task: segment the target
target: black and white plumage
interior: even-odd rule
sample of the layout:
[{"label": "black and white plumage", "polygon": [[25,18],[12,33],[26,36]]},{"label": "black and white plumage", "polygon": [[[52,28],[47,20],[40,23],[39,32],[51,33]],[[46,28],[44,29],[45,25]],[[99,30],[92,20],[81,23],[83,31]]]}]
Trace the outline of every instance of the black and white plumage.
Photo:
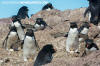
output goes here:
[{"label": "black and white plumage", "polygon": [[81,42],[88,38],[88,34],[89,28],[90,26],[88,22],[84,22],[80,28],[78,29],[79,33],[79,42]]},{"label": "black and white plumage", "polygon": [[[37,30],[42,30],[46,28],[46,26],[48,26],[44,20],[42,19],[44,18],[38,18],[37,17],[36,22],[33,27]],[[50,26],[49,27],[52,29]]]},{"label": "black and white plumage", "polygon": [[87,0],[89,1],[89,5],[87,9],[85,10],[84,17],[88,14],[89,14],[89,21],[95,25],[98,25],[98,23],[100,20],[99,21],[100,17],[100,0]]},{"label": "black and white plumage", "polygon": [[47,3],[42,9],[42,10],[46,10],[49,11],[53,9],[54,9],[54,8],[51,3]]},{"label": "black and white plumage", "polygon": [[12,21],[12,26],[15,26],[17,31],[18,36],[21,41],[23,41],[25,36],[24,30],[24,26],[22,26],[21,22],[18,16],[13,16],[12,19],[13,23]]},{"label": "black and white plumage", "polygon": [[46,45],[42,48],[42,49],[38,54],[38,55],[33,66],[42,66],[43,65],[51,62],[53,58],[52,54],[56,52],[52,45],[50,44]]},{"label": "black and white plumage", "polygon": [[73,23],[70,23],[70,28],[68,34],[68,36],[66,42],[66,51],[70,53],[77,52],[78,52],[79,42],[78,34],[79,35],[77,24],[75,22],[71,22]]},{"label": "black and white plumage", "polygon": [[19,10],[17,14],[17,16],[21,19],[25,19],[27,16],[29,19],[28,12],[28,7],[26,6],[22,6]]},{"label": "black and white plumage", "polygon": [[27,31],[25,35],[23,49],[23,55],[24,61],[28,61],[26,60],[28,59],[30,55],[35,55],[35,53],[38,47],[37,46],[37,45],[34,33],[32,29],[27,29]]},{"label": "black and white plumage", "polygon": [[[18,48],[13,48],[13,47],[16,43],[18,39],[17,31],[15,27],[16,26],[11,27],[9,32],[5,40],[4,39],[3,47],[7,48],[5,49],[8,50],[12,51],[17,49]],[[5,44],[5,42],[6,42],[6,43]]]},{"label": "black and white plumage", "polygon": [[86,51],[92,51],[99,50],[98,46],[94,43],[92,39],[86,39],[85,41],[86,45],[85,48],[86,46]]}]

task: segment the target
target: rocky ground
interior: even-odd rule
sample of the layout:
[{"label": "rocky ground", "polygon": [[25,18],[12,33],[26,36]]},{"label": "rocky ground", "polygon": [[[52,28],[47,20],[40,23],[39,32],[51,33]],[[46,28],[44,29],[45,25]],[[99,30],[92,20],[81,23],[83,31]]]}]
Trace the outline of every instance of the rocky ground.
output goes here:
[{"label": "rocky ground", "polygon": [[[66,32],[68,32],[69,27],[69,23],[74,21],[75,22],[79,25],[77,26],[80,27],[84,21],[88,21],[88,18],[84,18],[83,15],[84,12],[86,8],[81,8],[73,10],[68,10],[62,11],[58,10],[54,9],[56,10],[46,11],[41,11],[35,14],[29,19],[22,20],[23,23],[34,24],[36,18],[40,17],[44,18],[45,22],[50,26],[43,30],[38,30],[40,31],[35,32],[36,39],[41,49],[44,45],[52,43],[53,45],[57,50],[57,51],[54,55],[54,57],[51,63],[44,65],[47,66],[100,66],[100,51],[95,51],[91,53],[84,57],[69,57],[66,52],[65,49],[66,37],[63,37]],[[24,62],[22,58],[22,50],[14,52],[10,52],[5,50],[6,49],[0,48],[1,52],[0,53],[0,65],[3,66],[33,66],[34,61],[30,59],[28,62]],[[8,19],[0,19],[0,47],[2,47],[2,43],[6,36],[9,30],[8,28],[9,24],[11,21]],[[96,27],[98,26],[92,26],[89,30],[89,34],[88,32],[89,38],[93,38],[95,42],[98,46],[100,49],[100,30]],[[51,27],[54,29],[50,29],[50,28]]]}]

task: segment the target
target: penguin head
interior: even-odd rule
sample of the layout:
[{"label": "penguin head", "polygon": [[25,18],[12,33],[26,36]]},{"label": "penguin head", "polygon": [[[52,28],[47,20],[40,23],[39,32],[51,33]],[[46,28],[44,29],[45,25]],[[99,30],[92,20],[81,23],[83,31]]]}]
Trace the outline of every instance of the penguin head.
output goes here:
[{"label": "penguin head", "polygon": [[73,28],[71,29],[76,28],[77,28],[77,26],[76,22],[71,22],[70,24],[70,28]]},{"label": "penguin head", "polygon": [[52,44],[47,44],[49,45],[45,45],[42,50],[43,51],[48,53],[48,52],[52,53],[52,54],[56,52],[56,50],[54,49]]},{"label": "penguin head", "polygon": [[26,35],[29,36],[33,37],[34,35],[34,31],[31,29],[27,29]]},{"label": "penguin head", "polygon": [[14,15],[14,17],[13,15],[11,19],[12,21],[15,26],[16,27],[20,27],[20,25],[23,29],[24,27],[23,25],[22,27],[21,21],[19,20],[21,20],[18,16]]},{"label": "penguin head", "polygon": [[91,39],[87,39],[85,40],[86,46],[87,48],[91,46],[93,42],[93,40]]},{"label": "penguin head", "polygon": [[84,22],[83,24],[83,28],[85,28],[89,29],[90,26],[88,22]]},{"label": "penguin head", "polygon": [[47,6],[50,7],[53,5],[51,3],[47,3]]},{"label": "penguin head", "polygon": [[28,11],[29,10],[27,6],[23,6],[19,9],[23,11]]},{"label": "penguin head", "polygon": [[29,10],[27,6],[22,6],[19,10],[17,14],[17,16],[21,19],[25,19],[27,16],[29,19],[28,12]]},{"label": "penguin head", "polygon": [[20,21],[20,19],[17,15],[13,15],[11,19],[12,21],[13,22]]},{"label": "penguin head", "polygon": [[43,18],[37,18],[36,21],[36,23],[40,25],[41,23],[42,21],[43,23]]}]

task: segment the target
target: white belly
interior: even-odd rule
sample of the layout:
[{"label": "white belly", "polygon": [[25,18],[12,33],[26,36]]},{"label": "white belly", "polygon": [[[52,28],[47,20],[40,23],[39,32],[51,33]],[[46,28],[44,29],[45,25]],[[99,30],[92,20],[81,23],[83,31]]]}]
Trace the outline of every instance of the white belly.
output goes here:
[{"label": "white belly", "polygon": [[100,29],[100,26],[97,27]]},{"label": "white belly", "polygon": [[21,26],[19,22],[18,21],[14,23],[15,27],[20,27]]},{"label": "white belly", "polygon": [[28,59],[30,55],[34,55],[36,51],[36,49],[34,37],[26,36],[24,41],[23,50],[23,55],[24,61],[27,61],[27,57]]},{"label": "white belly", "polygon": [[91,12],[88,13],[89,17],[88,20],[90,21],[91,16]]},{"label": "white belly", "polygon": [[49,11],[52,10],[50,9],[52,8],[49,8],[45,10]]},{"label": "white belly", "polygon": [[23,29],[22,28],[20,23],[16,22],[14,24],[17,30],[18,35],[20,40],[24,40],[24,38],[25,34]]},{"label": "white belly", "polygon": [[82,34],[88,34],[88,30],[90,29],[84,28],[81,33]]},{"label": "white belly", "polygon": [[83,41],[85,39],[83,38],[79,38],[79,42]]},{"label": "white belly", "polygon": [[18,35],[20,39],[20,40],[24,40],[25,34],[23,29],[21,28],[23,27],[18,27],[17,30]]},{"label": "white belly", "polygon": [[41,25],[36,24],[33,26],[37,29],[43,29],[44,27],[45,26],[41,24]]},{"label": "white belly", "polygon": [[77,30],[70,30],[68,36],[68,37],[66,41],[66,50],[69,51],[70,51],[71,47],[72,48],[76,50],[78,49],[79,45],[78,32]]},{"label": "white belly", "polygon": [[23,50],[25,54],[29,54],[33,53],[36,49],[34,37],[26,36],[24,42]]},{"label": "white belly", "polygon": [[29,49],[33,47],[35,47],[35,41],[34,37],[26,36],[24,42],[24,48],[29,48]]},{"label": "white belly", "polygon": [[12,21],[11,26],[14,26],[14,23]]},{"label": "white belly", "polygon": [[9,37],[13,37],[17,35],[17,33],[12,31],[11,31],[9,35]]},{"label": "white belly", "polygon": [[93,51],[98,50],[94,47],[90,48],[92,49],[87,49],[86,47],[86,51]]}]

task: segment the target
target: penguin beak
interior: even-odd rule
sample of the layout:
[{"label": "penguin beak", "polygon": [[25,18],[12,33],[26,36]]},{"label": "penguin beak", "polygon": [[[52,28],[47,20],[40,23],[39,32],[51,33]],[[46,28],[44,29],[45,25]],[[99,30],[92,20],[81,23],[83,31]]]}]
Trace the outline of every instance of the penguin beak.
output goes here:
[{"label": "penguin beak", "polygon": [[55,53],[57,50],[55,47],[54,49]]}]

